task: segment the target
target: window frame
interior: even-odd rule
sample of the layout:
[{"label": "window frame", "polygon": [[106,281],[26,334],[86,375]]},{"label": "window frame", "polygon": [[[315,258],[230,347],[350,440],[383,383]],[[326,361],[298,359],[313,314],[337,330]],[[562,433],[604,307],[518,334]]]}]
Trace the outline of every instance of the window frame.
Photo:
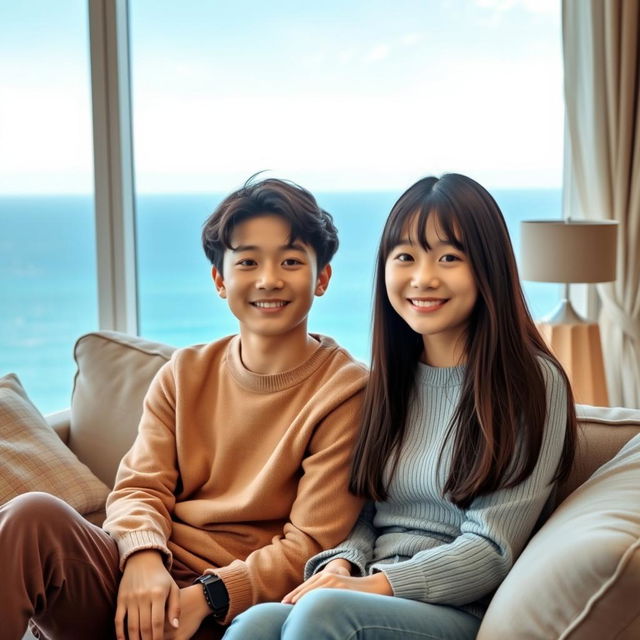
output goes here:
[{"label": "window frame", "polygon": [[135,193],[131,107],[128,0],[88,0],[93,122],[96,255],[98,291],[98,317],[100,330],[113,330],[135,335],[139,334],[135,221]]},{"label": "window frame", "polygon": [[[89,19],[94,145],[96,255],[98,275],[98,308],[99,328],[139,335],[139,328],[136,233],[135,228],[135,178],[134,169],[131,100],[129,25],[129,0],[88,0]],[[595,318],[599,308],[594,285],[585,285],[584,288],[572,287],[570,298],[576,302],[588,318]],[[566,136],[565,131],[565,175],[567,175]],[[563,179],[563,197],[565,188]]]}]

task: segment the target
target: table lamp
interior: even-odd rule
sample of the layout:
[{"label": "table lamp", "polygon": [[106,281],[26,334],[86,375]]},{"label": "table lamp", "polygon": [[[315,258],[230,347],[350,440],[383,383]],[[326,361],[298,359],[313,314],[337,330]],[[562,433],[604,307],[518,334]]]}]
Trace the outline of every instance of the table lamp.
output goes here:
[{"label": "table lamp", "polygon": [[556,282],[564,284],[564,295],[557,308],[547,317],[537,324],[539,331],[568,374],[576,402],[583,404],[608,406],[608,398],[599,329],[597,324],[586,321],[574,309],[569,298],[569,287],[571,283],[585,283],[608,282],[616,280],[617,222],[609,220],[557,220],[521,221],[521,251],[520,272],[522,279],[543,282]]}]

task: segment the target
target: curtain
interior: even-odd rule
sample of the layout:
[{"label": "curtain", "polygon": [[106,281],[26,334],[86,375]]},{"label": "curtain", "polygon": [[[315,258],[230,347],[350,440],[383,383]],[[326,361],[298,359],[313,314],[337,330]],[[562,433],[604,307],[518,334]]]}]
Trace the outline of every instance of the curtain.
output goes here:
[{"label": "curtain", "polygon": [[610,404],[640,408],[640,61],[639,31],[640,15],[640,0],[562,0],[563,44],[566,112],[565,197],[565,214],[575,218],[613,219],[619,222],[617,276],[616,282],[596,285],[600,303],[600,324]]}]

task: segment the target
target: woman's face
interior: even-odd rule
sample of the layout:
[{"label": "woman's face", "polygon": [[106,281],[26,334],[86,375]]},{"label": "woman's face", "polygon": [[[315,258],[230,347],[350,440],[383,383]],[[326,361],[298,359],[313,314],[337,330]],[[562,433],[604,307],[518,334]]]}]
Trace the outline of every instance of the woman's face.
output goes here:
[{"label": "woman's face", "polygon": [[429,215],[426,226],[426,240],[431,250],[425,250],[418,240],[418,217],[414,215],[407,225],[398,244],[390,252],[385,264],[385,281],[388,298],[394,309],[413,330],[423,336],[426,360],[431,365],[436,354],[439,362],[443,361],[442,355],[450,353],[452,362],[436,366],[449,366],[463,360],[464,333],[478,296],[478,292],[470,262],[466,254],[448,241],[439,227],[436,215]]}]

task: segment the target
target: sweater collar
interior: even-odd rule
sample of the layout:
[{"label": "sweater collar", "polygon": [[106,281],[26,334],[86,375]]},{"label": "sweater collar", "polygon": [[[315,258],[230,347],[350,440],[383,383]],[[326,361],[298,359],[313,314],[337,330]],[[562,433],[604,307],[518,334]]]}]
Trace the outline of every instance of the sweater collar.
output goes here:
[{"label": "sweater collar", "polygon": [[319,346],[307,360],[296,367],[286,371],[273,374],[260,374],[248,370],[242,362],[240,347],[240,335],[234,336],[229,343],[227,350],[227,365],[232,376],[240,385],[248,390],[260,393],[273,393],[292,387],[307,379],[338,347],[337,343],[330,337],[317,334],[310,334],[319,342]]},{"label": "sweater collar", "polygon": [[461,365],[452,367],[435,367],[427,365],[419,361],[416,373],[416,378],[417,382],[425,386],[438,387],[461,386],[463,382],[465,371],[465,366]]}]

